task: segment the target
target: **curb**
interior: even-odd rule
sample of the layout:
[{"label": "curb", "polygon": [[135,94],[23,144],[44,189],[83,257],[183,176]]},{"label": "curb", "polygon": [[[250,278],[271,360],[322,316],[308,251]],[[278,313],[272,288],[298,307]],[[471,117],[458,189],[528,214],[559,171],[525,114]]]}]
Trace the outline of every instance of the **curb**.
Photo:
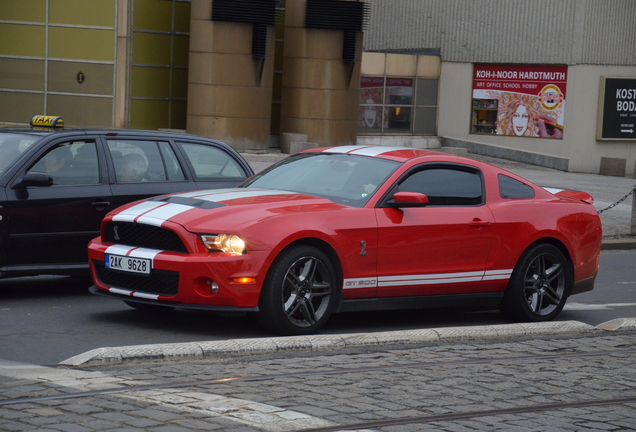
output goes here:
[{"label": "curb", "polygon": [[98,348],[65,360],[58,365],[67,366],[87,366],[112,365],[138,361],[163,360],[185,360],[289,352],[311,352],[335,349],[414,344],[426,342],[448,342],[575,333],[636,329],[636,318],[622,318],[605,323],[596,327],[577,321],[525,323],[412,330],[369,333],[300,336],[182,343]]},{"label": "curb", "polygon": [[601,249],[604,250],[627,250],[636,249],[636,239],[603,239]]}]

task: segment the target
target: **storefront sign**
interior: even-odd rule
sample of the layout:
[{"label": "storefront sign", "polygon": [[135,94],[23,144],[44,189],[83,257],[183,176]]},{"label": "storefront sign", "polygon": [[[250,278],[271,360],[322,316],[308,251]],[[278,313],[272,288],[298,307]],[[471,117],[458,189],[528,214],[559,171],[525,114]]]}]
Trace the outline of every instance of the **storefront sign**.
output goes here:
[{"label": "storefront sign", "polygon": [[485,64],[475,64],[474,68],[473,87],[473,110],[472,133],[489,133],[499,135],[551,138],[562,139],[564,130],[564,110],[566,98],[567,66],[513,65]]},{"label": "storefront sign", "polygon": [[599,118],[597,126],[597,139],[602,140],[609,140],[613,139],[624,140],[636,140],[636,78],[611,78],[601,77],[601,85],[599,103]]}]

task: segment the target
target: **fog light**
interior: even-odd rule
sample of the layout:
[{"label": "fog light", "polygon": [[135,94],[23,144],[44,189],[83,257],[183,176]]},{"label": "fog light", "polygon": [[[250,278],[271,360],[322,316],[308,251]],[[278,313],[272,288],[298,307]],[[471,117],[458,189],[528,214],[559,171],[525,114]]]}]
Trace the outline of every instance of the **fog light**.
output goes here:
[{"label": "fog light", "polygon": [[203,277],[201,278],[197,278],[194,283],[194,289],[197,294],[203,297],[210,297],[217,293],[218,293],[219,287],[215,280]]},{"label": "fog light", "polygon": [[209,288],[213,294],[216,294],[218,292],[219,288],[218,284],[213,280],[209,280],[208,282]]}]

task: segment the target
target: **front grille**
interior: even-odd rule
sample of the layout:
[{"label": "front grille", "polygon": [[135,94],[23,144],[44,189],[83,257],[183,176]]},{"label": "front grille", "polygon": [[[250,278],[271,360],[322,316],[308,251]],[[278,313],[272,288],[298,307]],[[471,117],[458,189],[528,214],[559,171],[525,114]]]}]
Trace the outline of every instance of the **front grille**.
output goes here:
[{"label": "front grille", "polygon": [[155,269],[151,270],[150,276],[124,273],[106,268],[103,262],[95,260],[93,262],[99,281],[104,285],[111,287],[126,289],[132,291],[168,296],[174,296],[178,293],[179,273],[177,272]]},{"label": "front grille", "polygon": [[104,233],[104,241],[108,243],[121,244],[130,246],[147,248],[180,253],[187,253],[188,251],[178,235],[175,232],[165,228],[137,223],[111,221],[106,225]]}]

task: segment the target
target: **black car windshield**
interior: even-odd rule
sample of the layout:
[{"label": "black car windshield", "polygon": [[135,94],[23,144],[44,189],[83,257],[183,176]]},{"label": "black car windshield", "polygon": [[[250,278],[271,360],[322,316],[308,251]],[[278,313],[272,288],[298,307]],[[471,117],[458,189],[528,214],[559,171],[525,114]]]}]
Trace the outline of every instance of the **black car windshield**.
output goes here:
[{"label": "black car windshield", "polygon": [[43,138],[40,136],[34,136],[29,134],[11,133],[0,133],[0,175],[13,165],[20,156],[23,153],[36,142]]},{"label": "black car windshield", "polygon": [[357,207],[363,207],[379,187],[400,164],[399,162],[375,157],[335,153],[301,153],[285,159],[253,177],[244,183],[241,187],[273,189],[303,193],[323,197],[340,204]]}]

